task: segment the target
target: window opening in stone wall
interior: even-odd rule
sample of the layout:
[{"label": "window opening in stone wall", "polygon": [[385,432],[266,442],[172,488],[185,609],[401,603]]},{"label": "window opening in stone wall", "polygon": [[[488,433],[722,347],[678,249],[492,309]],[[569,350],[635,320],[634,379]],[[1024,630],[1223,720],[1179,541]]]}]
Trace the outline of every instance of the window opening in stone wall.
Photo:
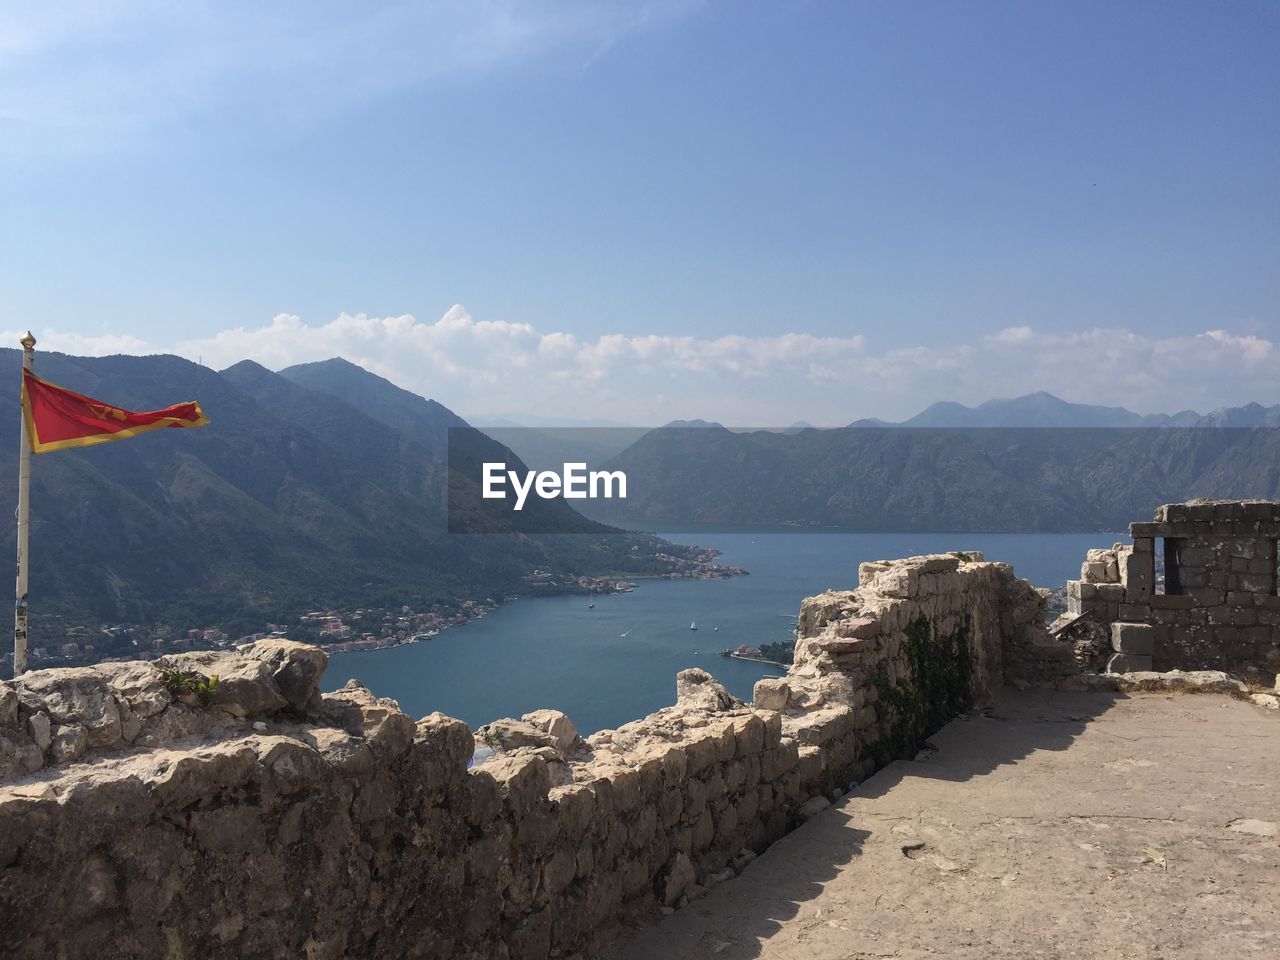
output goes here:
[{"label": "window opening in stone wall", "polygon": [[1175,538],[1157,538],[1155,544],[1155,561],[1156,571],[1155,594],[1180,595],[1183,591],[1180,572],[1180,556],[1183,540]]}]

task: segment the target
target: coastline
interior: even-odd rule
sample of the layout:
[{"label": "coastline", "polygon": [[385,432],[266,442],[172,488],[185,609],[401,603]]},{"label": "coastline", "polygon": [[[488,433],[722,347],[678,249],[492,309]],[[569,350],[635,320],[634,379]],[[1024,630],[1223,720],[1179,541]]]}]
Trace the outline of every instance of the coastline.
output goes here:
[{"label": "coastline", "polygon": [[[640,582],[712,580],[722,580],[751,574],[744,567],[711,563],[689,571],[669,571],[665,573],[646,575],[629,575],[626,579],[605,577],[582,578],[594,581],[588,586],[563,586],[504,597],[489,607],[481,601],[461,601],[474,604],[470,609],[475,612],[456,622],[446,624],[429,634],[418,634],[404,639],[380,638],[374,641],[353,640],[321,645],[327,653],[358,653],[391,650],[434,639],[446,631],[482,619],[494,610],[522,600],[563,596],[602,596],[607,594],[632,592]],[[786,666],[773,661],[762,661],[786,670]],[[711,556],[718,556],[721,551],[709,549],[705,552]]]},{"label": "coastline", "polygon": [[762,657],[756,657],[734,652],[721,653],[721,655],[727,658],[766,664],[778,668],[785,672],[789,669],[790,665]]}]

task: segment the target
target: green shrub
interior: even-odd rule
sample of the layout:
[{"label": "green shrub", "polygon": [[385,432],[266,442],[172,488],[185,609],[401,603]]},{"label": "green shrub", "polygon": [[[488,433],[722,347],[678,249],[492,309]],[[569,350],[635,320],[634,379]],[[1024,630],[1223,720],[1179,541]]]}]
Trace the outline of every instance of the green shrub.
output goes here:
[{"label": "green shrub", "polygon": [[207,676],[196,671],[185,670],[157,664],[157,669],[161,675],[167,689],[173,697],[178,698],[188,695],[196,695],[204,704],[209,701],[218,688],[219,680],[217,675]]}]

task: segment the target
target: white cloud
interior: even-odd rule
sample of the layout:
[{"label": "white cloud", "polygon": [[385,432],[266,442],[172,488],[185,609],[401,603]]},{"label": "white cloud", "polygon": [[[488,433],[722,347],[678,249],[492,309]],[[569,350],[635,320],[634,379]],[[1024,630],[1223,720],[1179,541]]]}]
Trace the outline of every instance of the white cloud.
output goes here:
[{"label": "white cloud", "polygon": [[991,336],[989,340],[998,343],[1016,344],[1029,342],[1035,336],[1032,328],[1026,325],[1006,328]]},{"label": "white cloud", "polygon": [[1272,357],[1274,346],[1271,342],[1253,335],[1235,336],[1223,330],[1211,330],[1200,336],[1212,342],[1213,346],[1224,350],[1237,352],[1242,360],[1252,364],[1262,363]]},{"label": "white cloud", "polygon": [[[273,369],[340,355],[416,393],[438,400],[465,415],[512,415],[523,411],[568,418],[604,418],[642,424],[699,416],[737,426],[779,426],[800,419],[833,426],[868,415],[898,420],[942,398],[971,404],[1045,389],[1071,401],[1123,406],[1142,412],[1165,412],[1280,400],[1280,371],[1275,344],[1259,336],[1214,329],[1197,335],[1151,338],[1126,329],[1042,330],[1022,325],[967,343],[920,346],[877,351],[864,333],[835,338],[795,332],[778,335],[702,337],[612,333],[585,339],[563,331],[540,331],[528,323],[474,319],[461,305],[430,323],[407,314],[387,317],[345,314],[315,325],[293,314],[280,314],[263,327],[227,329],[213,336],[171,344],[148,344],[136,338],[43,332],[39,348],[85,355],[174,352],[220,369],[247,357]],[[14,343],[19,332],[2,334]]]},{"label": "white cloud", "polygon": [[[146,354],[159,352],[144,340],[130,335],[90,335],[62,332],[52,329],[38,333],[36,350],[64,353],[77,356],[104,356],[118,354]],[[7,346],[15,346],[26,331],[6,330],[0,333],[0,341]]]},{"label": "white cloud", "polygon": [[567,417],[590,415],[646,423],[697,415],[739,425],[777,425],[800,418],[833,425],[864,416],[903,417],[940,398],[970,403],[1044,389],[1074,401],[1127,406],[1145,413],[1275,399],[1280,383],[1271,342],[1256,336],[1213,330],[1200,335],[1154,339],[1127,330],[1098,328],[1061,332],[1018,327],[969,344],[917,346],[875,353],[862,333],[836,338],[800,333],[753,337],[737,335],[717,337],[605,334],[589,340],[558,331],[542,332],[526,323],[475,319],[456,305],[435,322],[422,322],[409,315],[382,318],[346,314],[314,327],[289,314],[257,330],[235,330],[176,346],[179,353],[222,367],[247,356],[273,368],[340,355],[465,413],[494,414],[531,409]]},{"label": "white cloud", "polygon": [[[607,334],[588,341],[560,331],[542,332],[525,323],[473,319],[461,306],[454,306],[435,322],[420,322],[408,315],[381,318],[346,314],[312,327],[293,314],[280,314],[263,328],[226,330],[212,337],[176,344],[174,351],[219,368],[248,357],[272,369],[341,355],[399,384],[464,411],[488,413],[526,409],[533,403],[540,409],[570,417],[601,403],[625,409],[625,417],[645,421],[683,415],[683,404],[718,393],[721,405],[730,415],[743,385],[755,381],[766,395],[783,383],[830,383],[864,353],[864,337],[821,337],[795,333],[769,337],[730,336],[710,338]],[[655,406],[651,396],[658,390],[673,397]],[[766,409],[759,407],[749,416],[762,416]]]}]

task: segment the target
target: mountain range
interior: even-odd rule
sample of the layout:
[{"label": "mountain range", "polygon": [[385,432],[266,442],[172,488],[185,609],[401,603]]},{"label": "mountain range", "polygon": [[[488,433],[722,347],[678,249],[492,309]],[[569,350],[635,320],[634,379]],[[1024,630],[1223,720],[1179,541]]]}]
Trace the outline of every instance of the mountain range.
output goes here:
[{"label": "mountain range", "polygon": [[[900,426],[883,424],[791,431],[738,431],[702,421],[681,421],[650,432],[605,465],[628,475],[629,495],[625,504],[589,503],[587,514],[632,527],[673,530],[687,524],[775,525],[882,531],[959,531],[1050,532],[1122,530],[1130,521],[1150,518],[1156,505],[1199,497],[1280,499],[1280,431],[1271,425],[1280,409],[1255,405],[1196,418],[1192,425],[1128,426],[1098,423],[1128,413],[1110,408],[1083,408],[1041,395],[972,408],[939,404]],[[1054,419],[1063,424],[1092,423],[1044,428]]]},{"label": "mountain range", "polygon": [[[980,405],[935,404],[897,429],[883,423],[820,431],[798,423],[784,430],[741,432],[703,421],[685,421],[663,428],[495,428],[538,443],[550,466],[588,446],[587,461],[628,472],[629,496],[622,513],[587,500],[589,519],[562,501],[531,499],[518,529],[498,513],[475,511],[471,527],[494,535],[450,535],[450,505],[477,503],[481,462],[498,461],[523,470],[521,455],[439,403],[411,393],[340,358],[273,371],[248,360],[218,372],[174,356],[82,358],[41,352],[36,372],[58,384],[136,410],[198,398],[212,423],[199,431],[159,431],[127,441],[35,457],[32,478],[31,594],[34,630],[72,622],[215,624],[248,632],[312,609],[418,605],[511,593],[535,567],[581,575],[643,576],[668,569],[656,554],[680,550],[650,536],[621,533],[609,520],[649,528],[688,521],[916,530],[1099,530],[1148,516],[1153,505],[1194,495],[1280,496],[1280,430],[1280,407],[1249,407],[1152,419],[1115,408],[1068,404],[1045,393]],[[19,410],[16,391],[0,392],[0,469],[16,477]],[[0,376],[18,381],[20,353],[2,350]],[[17,485],[0,488],[0,509],[13,510]]]},{"label": "mountain range", "polygon": [[[579,515],[563,501],[531,501],[525,525],[557,531],[555,536],[530,536],[489,526],[496,536],[461,537],[448,534],[446,494],[450,483],[479,484],[479,468],[449,472],[449,453],[463,463],[494,459],[521,465],[518,457],[441,405],[410,393],[341,359],[275,372],[247,360],[219,373],[174,356],[80,358],[45,352],[37,354],[36,373],[63,386],[131,409],[149,409],[198,398],[211,425],[198,430],[153,432],[129,440],[33,457],[30,591],[34,636],[44,624],[99,621],[217,625],[248,632],[312,609],[418,604],[508,594],[537,566],[576,575],[655,573],[666,568],[653,557],[661,541],[622,534]],[[17,477],[19,405],[16,389],[0,393],[0,470]],[[21,357],[19,351],[0,351],[0,375],[17,384]],[[0,508],[13,513],[17,484],[0,488]],[[0,548],[13,551],[12,527]]]},{"label": "mountain range", "polygon": [[[1280,404],[1268,407],[1256,403],[1218,409],[1204,415],[1190,409],[1172,414],[1138,414],[1125,408],[1068,402],[1044,391],[1008,399],[994,399],[973,407],[950,401],[935,402],[911,418],[895,423],[875,418],[858,419],[847,425],[852,428],[995,428],[999,427],[1054,428],[1188,428],[1221,427],[1246,428],[1280,427]],[[518,423],[514,419],[484,420],[486,432],[515,451],[531,466],[559,469],[563,462],[579,460],[600,466],[639,440],[649,429],[600,421],[562,421],[523,415]],[[784,428],[728,426],[735,433],[755,432],[761,429],[790,434],[826,429],[802,420]],[[722,426],[705,420],[677,420],[664,425],[671,428],[683,426]]]},{"label": "mountain range", "polygon": [[973,407],[950,401],[936,402],[918,414],[904,421],[892,423],[877,419],[860,419],[850,423],[850,427],[882,427],[886,426],[951,428],[962,427],[1234,427],[1243,428],[1280,426],[1280,404],[1269,407],[1254,403],[1239,407],[1222,408],[1205,415],[1188,409],[1174,414],[1141,415],[1120,407],[1072,403],[1042,391],[1010,399],[994,399]]}]

